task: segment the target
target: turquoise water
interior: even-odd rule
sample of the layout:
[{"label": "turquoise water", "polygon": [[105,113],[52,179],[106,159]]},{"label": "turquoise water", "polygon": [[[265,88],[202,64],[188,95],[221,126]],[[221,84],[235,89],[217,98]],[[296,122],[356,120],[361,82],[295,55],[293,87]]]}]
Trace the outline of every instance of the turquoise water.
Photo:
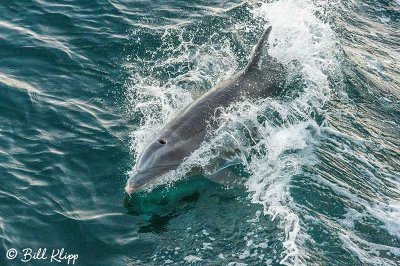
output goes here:
[{"label": "turquoise water", "polygon": [[[63,248],[69,254],[78,254],[77,265],[400,265],[400,66],[400,1],[308,1],[286,0],[244,3],[237,1],[149,1],[85,0],[57,1],[36,0],[10,1],[2,0],[0,7],[0,226],[0,265],[52,265],[50,259],[22,262],[23,248],[48,248],[48,258],[52,249]],[[273,26],[270,38],[269,53],[287,67],[286,90],[280,97],[235,103],[224,111],[219,126],[212,138],[158,185],[129,197],[124,192],[125,183],[134,167],[137,156],[159,131],[177,112],[211,87],[244,67],[254,46],[264,27]],[[209,180],[210,176],[226,177],[228,173],[240,183],[228,188]],[[5,253],[13,247],[19,252],[14,260],[8,260]],[[192,167],[203,168],[202,175],[190,173]]]}]

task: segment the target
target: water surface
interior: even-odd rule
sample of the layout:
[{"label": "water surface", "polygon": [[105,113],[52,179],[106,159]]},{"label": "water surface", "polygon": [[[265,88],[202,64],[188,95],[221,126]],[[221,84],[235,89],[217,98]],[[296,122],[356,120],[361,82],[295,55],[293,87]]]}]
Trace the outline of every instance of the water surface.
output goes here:
[{"label": "water surface", "polygon": [[[303,265],[398,265],[400,261],[400,89],[400,47],[400,5],[398,1],[309,1],[285,0],[243,3],[238,1],[141,1],[93,0],[89,1],[3,0],[0,6],[0,208],[1,265],[20,265],[21,254],[14,260],[6,260],[7,249],[65,248],[66,252],[79,254],[78,265]],[[286,90],[279,97],[235,103],[224,111],[217,132],[176,171],[165,177],[175,181],[153,187],[150,191],[127,197],[123,189],[138,155],[164,125],[180,110],[211,87],[244,67],[260,34],[269,25],[273,26],[268,53],[287,67]],[[213,175],[225,176],[229,173],[242,183],[229,189],[208,179]],[[192,166],[203,167],[203,174],[194,176],[186,173]],[[30,261],[34,265],[48,265],[50,261]]]}]

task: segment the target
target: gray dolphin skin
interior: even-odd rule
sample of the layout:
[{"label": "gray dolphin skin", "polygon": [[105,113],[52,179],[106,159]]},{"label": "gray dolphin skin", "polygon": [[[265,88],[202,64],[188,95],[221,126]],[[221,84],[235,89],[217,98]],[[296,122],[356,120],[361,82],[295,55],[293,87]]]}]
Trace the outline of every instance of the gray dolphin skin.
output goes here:
[{"label": "gray dolphin skin", "polygon": [[164,174],[177,168],[183,161],[187,157],[198,148],[205,139],[209,129],[217,128],[218,108],[228,106],[244,97],[249,98],[263,98],[275,95],[282,91],[283,84],[282,81],[284,71],[283,66],[267,54],[262,58],[267,60],[265,68],[261,66],[260,61],[262,52],[262,48],[268,37],[272,27],[270,27],[265,30],[254,49],[252,56],[246,68],[224,81],[218,84],[194,101],[180,112],[175,118],[165,125],[155,140],[151,142],[139,157],[133,175],[128,179],[125,191],[130,194],[145,186]]}]

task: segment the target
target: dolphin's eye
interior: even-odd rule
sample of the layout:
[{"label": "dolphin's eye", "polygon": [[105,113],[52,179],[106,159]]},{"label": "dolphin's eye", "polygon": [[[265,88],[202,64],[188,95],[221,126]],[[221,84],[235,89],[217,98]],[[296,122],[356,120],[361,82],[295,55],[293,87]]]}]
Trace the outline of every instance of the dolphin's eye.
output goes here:
[{"label": "dolphin's eye", "polygon": [[162,139],[159,139],[158,142],[163,145],[166,144],[166,140]]}]

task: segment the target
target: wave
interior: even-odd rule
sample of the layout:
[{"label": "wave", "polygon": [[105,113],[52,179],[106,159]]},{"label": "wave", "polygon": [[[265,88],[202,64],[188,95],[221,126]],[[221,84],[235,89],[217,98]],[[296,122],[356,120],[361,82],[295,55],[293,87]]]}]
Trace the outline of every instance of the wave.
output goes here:
[{"label": "wave", "polygon": [[[376,171],[379,167],[385,167],[385,163],[367,156],[369,145],[364,146],[364,137],[360,135],[359,140],[353,139],[351,134],[341,133],[335,126],[339,112],[335,111],[336,103],[347,100],[346,55],[333,23],[329,23],[332,5],[324,2],[280,0],[242,5],[229,10],[230,21],[226,22],[224,16],[218,17],[217,26],[206,34],[200,30],[204,25],[186,26],[154,32],[161,46],[152,50],[151,55],[134,57],[126,67],[134,74],[127,84],[127,97],[131,114],[140,117],[131,137],[131,149],[134,156],[138,155],[164,124],[174,117],[176,113],[213,85],[225,79],[243,67],[254,42],[262,28],[272,25],[273,29],[270,36],[268,53],[286,66],[289,74],[286,81],[286,93],[281,97],[253,100],[245,100],[222,110],[218,128],[207,141],[182,164],[179,169],[169,174],[161,183],[170,182],[182,178],[193,167],[201,166],[209,177],[222,169],[240,163],[250,175],[243,183],[249,194],[248,200],[263,207],[263,214],[276,223],[282,247],[277,262],[284,265],[320,264],[324,261],[333,264],[347,261],[339,256],[335,262],[325,254],[331,252],[348,252],[366,264],[394,265],[398,248],[389,244],[377,244],[375,240],[367,238],[353,225],[367,216],[382,222],[380,227],[393,236],[390,241],[395,241],[398,236],[398,182],[395,169]],[[340,215],[330,217],[321,210],[302,201],[310,201],[320,198],[324,200],[324,190],[330,190],[330,197],[334,198],[340,206]],[[367,179],[380,185],[363,188],[356,186],[346,179],[340,180],[336,177],[344,175],[333,171],[348,171],[347,178],[363,183]],[[259,242],[249,236],[247,249],[242,251],[243,258],[255,255],[250,252],[259,247]],[[316,231],[325,229],[327,240],[317,240]],[[297,196],[300,190],[306,191],[310,196]],[[235,13],[241,13],[241,19],[235,20]],[[365,147],[361,154],[356,148],[361,146]],[[206,38],[199,39],[199,33],[205,34]],[[220,25],[225,25],[224,30],[220,31]]]}]

